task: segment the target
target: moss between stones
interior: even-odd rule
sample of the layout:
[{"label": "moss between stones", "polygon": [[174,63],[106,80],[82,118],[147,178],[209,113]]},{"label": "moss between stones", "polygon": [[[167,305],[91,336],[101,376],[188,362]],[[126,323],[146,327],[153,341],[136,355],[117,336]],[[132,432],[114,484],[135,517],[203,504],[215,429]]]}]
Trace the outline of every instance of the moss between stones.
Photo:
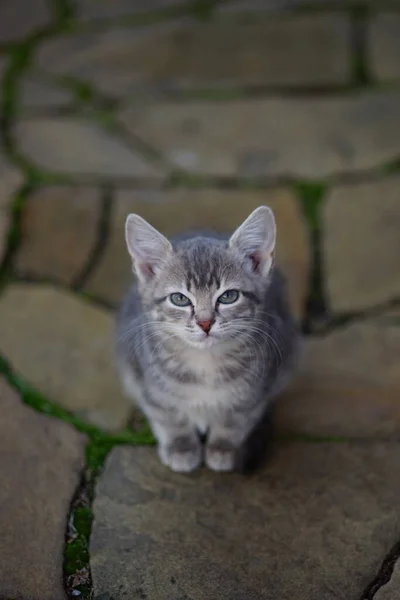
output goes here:
[{"label": "moss between stones", "polygon": [[310,236],[312,251],[312,267],[310,277],[310,283],[309,294],[306,305],[306,315],[303,323],[305,332],[310,332],[313,327],[313,323],[321,319],[325,319],[328,312],[325,294],[321,245],[321,240],[322,236],[320,215],[323,202],[327,192],[328,187],[326,183],[320,182],[303,181],[294,183],[294,188],[301,202],[305,216],[310,228]]},{"label": "moss between stones", "polygon": [[[211,18],[216,4],[215,0],[197,0],[190,4],[186,2],[170,7],[121,19],[107,20],[99,24],[82,24],[75,19],[73,3],[68,0],[52,0],[53,22],[50,26],[30,36],[23,42],[7,46],[4,50],[10,61],[4,77],[1,133],[6,153],[11,162],[20,168],[25,176],[25,183],[16,195],[13,206],[13,218],[8,240],[6,256],[0,271],[0,285],[7,282],[12,274],[12,257],[21,239],[21,216],[28,197],[39,185],[61,183],[74,184],[73,178],[49,172],[36,166],[20,154],[12,135],[12,129],[19,110],[19,81],[30,65],[36,49],[41,42],[57,34],[78,31],[113,23],[125,26],[140,26],[190,15],[202,20]],[[91,584],[89,564],[89,543],[93,517],[91,506],[95,484],[110,450],[118,444],[154,444],[154,439],[148,427],[136,432],[128,429],[117,434],[109,434],[89,424],[48,399],[34,388],[22,377],[14,372],[7,360],[0,356],[0,372],[14,389],[18,391],[22,400],[37,411],[66,422],[88,436],[89,440],[86,450],[86,464],[81,483],[71,505],[65,549],[64,568],[67,592],[80,591],[82,600],[88,600],[91,596]],[[323,182],[297,182],[294,186],[300,198],[310,229],[314,252],[314,265],[308,309],[308,316],[325,309],[320,249],[320,210],[327,187]],[[65,78],[63,84],[74,92],[78,107],[89,109],[91,117],[106,129],[120,133],[113,109],[113,104],[99,94],[95,88],[86,82]],[[353,50],[353,75],[358,85],[367,85],[369,78],[365,52],[354,45]],[[168,186],[205,187],[216,183],[208,178],[182,173],[174,173]],[[242,95],[242,90],[235,89],[224,90],[200,90],[197,97],[215,100],[228,100]],[[300,435],[289,435],[280,439],[288,442],[299,441],[312,443],[333,442],[346,442],[346,438]],[[262,181],[246,182],[230,181],[222,183],[234,187],[263,187]],[[384,172],[400,172],[399,161],[393,161]],[[365,18],[365,12],[358,10],[353,13],[353,21],[360,22]],[[148,155],[150,149],[139,144],[138,150]],[[321,4],[310,4],[309,10],[321,10]],[[188,92],[187,100],[196,97],[195,93]],[[334,3],[328,8],[335,9]]]},{"label": "moss between stones", "polygon": [[86,456],[85,467],[81,483],[73,499],[68,520],[64,558],[64,572],[66,588],[72,598],[72,591],[79,591],[82,600],[89,600],[91,596],[91,579],[89,561],[89,545],[91,528],[93,517],[91,505],[93,500],[95,484],[108,454],[113,447],[123,444],[140,445],[153,445],[155,441],[147,423],[138,431],[127,429],[117,434],[110,434],[91,425],[49,400],[42,394],[31,386],[27,381],[15,373],[6,359],[0,355],[0,372],[8,382],[19,394],[23,402],[39,412],[66,422],[89,437],[89,442],[86,448]]}]

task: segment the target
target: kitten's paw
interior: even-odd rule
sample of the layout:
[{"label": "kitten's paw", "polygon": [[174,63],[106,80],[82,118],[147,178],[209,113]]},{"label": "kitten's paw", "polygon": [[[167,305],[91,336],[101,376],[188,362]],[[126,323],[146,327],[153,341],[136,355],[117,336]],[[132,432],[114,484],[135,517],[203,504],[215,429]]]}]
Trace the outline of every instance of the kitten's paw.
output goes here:
[{"label": "kitten's paw", "polygon": [[162,446],[158,448],[160,458],[162,463],[176,472],[191,472],[200,466],[202,461],[202,450],[200,442],[189,437],[182,437],[184,436],[174,439],[170,444]]},{"label": "kitten's paw", "polygon": [[228,440],[218,439],[209,443],[206,448],[205,461],[207,466],[214,471],[225,472],[233,471],[235,467],[236,450]]}]

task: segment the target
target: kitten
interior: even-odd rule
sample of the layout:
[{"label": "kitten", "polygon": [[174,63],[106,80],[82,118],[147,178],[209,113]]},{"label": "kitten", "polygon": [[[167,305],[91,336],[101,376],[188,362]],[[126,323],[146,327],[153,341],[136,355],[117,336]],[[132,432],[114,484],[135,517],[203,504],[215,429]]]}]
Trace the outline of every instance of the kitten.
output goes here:
[{"label": "kitten", "polygon": [[158,450],[161,461],[175,471],[190,472],[204,463],[214,471],[230,471],[239,467],[245,469],[246,445],[268,416],[272,401],[287,383],[292,373],[298,344],[298,332],[288,309],[284,279],[274,264],[276,229],[274,215],[268,207],[262,205],[250,215],[231,237],[219,239],[207,235],[171,242],[139,216],[130,213],[126,222],[126,241],[138,282],[129,292],[119,312],[117,328],[117,355],[119,371],[127,394],[134,399],[149,420],[158,444]]}]

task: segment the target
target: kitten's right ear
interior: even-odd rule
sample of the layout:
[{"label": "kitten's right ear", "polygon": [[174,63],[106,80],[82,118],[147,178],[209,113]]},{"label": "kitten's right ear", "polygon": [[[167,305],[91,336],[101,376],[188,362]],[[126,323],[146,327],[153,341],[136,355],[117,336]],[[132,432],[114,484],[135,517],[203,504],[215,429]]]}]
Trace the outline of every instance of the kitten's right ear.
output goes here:
[{"label": "kitten's right ear", "polygon": [[129,214],[126,220],[125,231],[125,237],[128,250],[132,258],[134,269],[139,279],[144,282],[148,282],[161,271],[166,260],[172,251],[172,245],[165,237],[146,221],[141,217],[135,214]]},{"label": "kitten's right ear", "polygon": [[266,206],[260,206],[252,212],[248,218],[242,224],[232,235],[229,243],[232,248],[234,248],[251,261],[252,271],[260,273],[263,277],[267,276],[273,264],[276,239],[276,225],[274,215],[271,209]]}]

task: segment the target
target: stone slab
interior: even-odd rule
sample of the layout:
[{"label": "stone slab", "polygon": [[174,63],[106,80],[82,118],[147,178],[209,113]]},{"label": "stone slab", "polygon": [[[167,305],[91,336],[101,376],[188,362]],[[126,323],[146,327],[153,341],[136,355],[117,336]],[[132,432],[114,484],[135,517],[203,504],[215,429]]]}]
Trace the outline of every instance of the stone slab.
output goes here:
[{"label": "stone slab", "polygon": [[43,28],[49,24],[51,16],[50,8],[46,0],[2,0],[0,3],[0,43],[3,44],[19,41],[38,30]]},{"label": "stone slab", "polygon": [[390,581],[379,589],[374,596],[374,600],[398,600],[400,593],[400,559],[397,559]]},{"label": "stone slab", "polygon": [[56,75],[73,76],[96,86],[99,91],[113,98],[118,98],[129,93],[135,96],[143,87],[152,89],[164,85],[164,70],[173,49],[174,37],[184,25],[185,20],[175,20],[170,22],[138,27],[108,27],[103,29],[59,36],[42,44],[37,53],[35,65],[44,71]]},{"label": "stone slab", "polygon": [[350,83],[351,78],[350,39],[350,26],[348,18],[343,14],[290,15],[276,19],[267,18],[246,22],[214,19],[205,23],[197,22],[189,24],[176,35],[170,57],[165,66],[165,78],[172,88],[189,88],[231,85],[248,86],[318,86]]},{"label": "stone slab", "polygon": [[363,439],[398,437],[400,433],[400,366],[398,358],[400,354],[400,328],[387,313],[340,328],[325,336],[304,339],[304,348],[297,375],[290,387],[277,402],[276,420],[279,432],[324,437],[346,437]]},{"label": "stone slab", "polygon": [[398,33],[400,29],[400,14],[398,13],[385,13],[376,15],[370,22],[369,26],[368,45],[371,72],[374,78],[378,81],[392,81],[400,78],[400,41]]},{"label": "stone slab", "polygon": [[198,87],[262,85],[277,86],[317,86],[349,83],[351,74],[350,45],[350,27],[348,18],[343,14],[303,15],[272,20],[267,18],[251,22],[244,22],[219,19],[206,22],[190,19],[138,28],[109,28],[99,31],[57,37],[44,43],[38,51],[37,65],[48,72],[73,76],[86,80],[111,96],[120,96],[130,93],[134,96],[141,87],[160,92]]},{"label": "stone slab", "polygon": [[234,475],[223,476],[202,472],[189,476],[175,475],[160,464],[154,448],[115,448],[109,457],[97,488],[94,509],[95,518],[91,538],[91,566],[95,595],[107,594],[115,600],[147,598],[154,600],[244,600],[330,600],[360,598],[365,587],[374,578],[383,558],[397,538],[400,522],[398,504],[400,481],[396,476],[400,455],[399,443],[321,444],[294,443],[281,445],[266,468],[249,479]]},{"label": "stone slab", "polygon": [[63,109],[74,106],[74,99],[72,93],[68,90],[32,74],[23,79],[20,86],[20,98],[21,110],[25,113],[29,111],[42,111],[52,109]]},{"label": "stone slab", "polygon": [[22,119],[16,125],[16,138],[21,152],[35,164],[39,167],[58,172],[91,179],[130,178],[136,177],[161,179],[164,173],[162,167],[151,164],[134,151],[122,140],[92,123],[77,118],[59,117]]},{"label": "stone slab", "polygon": [[356,5],[367,5],[373,8],[382,9],[382,5],[397,8],[400,4],[399,0],[300,0],[224,0],[216,6],[213,14],[219,14],[240,16],[242,15],[247,17],[254,12],[264,12],[269,11],[279,13],[300,9],[312,10],[314,9],[318,10],[325,9],[327,14],[332,10],[344,9],[348,9]]},{"label": "stone slab", "polygon": [[85,461],[85,438],[65,423],[38,413],[22,403],[16,393],[7,386],[4,380],[0,380],[0,447],[2,482],[0,489],[0,519],[1,525],[0,548],[0,598],[24,600],[65,600],[63,585],[63,556],[66,525],[71,499],[78,484]]},{"label": "stone slab", "polygon": [[336,312],[355,312],[378,305],[394,298],[400,297],[399,257],[400,253],[400,176],[393,176],[374,182],[334,187],[328,195],[323,210],[323,250],[327,296],[332,310]]},{"label": "stone slab", "polygon": [[204,190],[184,189],[166,192],[136,191],[121,190],[117,195],[112,222],[110,238],[101,262],[89,280],[87,290],[91,293],[114,304],[119,303],[132,280],[131,263],[125,244],[124,229],[126,217],[130,212],[136,212],[169,236],[196,229],[204,229],[229,232],[234,230],[254,209],[263,204],[268,204],[275,212],[278,225],[278,238],[277,259],[289,278],[289,287],[293,309],[298,318],[302,314],[308,290],[309,272],[311,259],[307,228],[300,208],[294,195],[289,190],[281,188],[261,191],[208,189]]},{"label": "stone slab", "polygon": [[139,136],[164,156],[165,160],[179,168],[200,175],[251,177],[261,178],[286,176],[320,178],[340,173],[371,169],[398,158],[400,151],[400,92],[393,91],[320,98],[286,98],[237,100],[228,102],[217,101],[164,103],[158,102],[129,106],[122,113],[122,119],[130,131]]},{"label": "stone slab", "polygon": [[114,366],[113,315],[68,292],[45,285],[16,284],[7,287],[0,300],[0,350],[10,361],[14,369],[51,400],[61,405],[97,426],[111,430],[117,430],[127,425],[132,409],[123,396]]},{"label": "stone slab", "polygon": [[15,195],[18,189],[22,184],[23,180],[23,176],[16,167],[13,166],[9,161],[2,150],[0,148],[0,264],[6,249],[7,239],[12,217],[12,203]]},{"label": "stone slab", "polygon": [[22,238],[14,264],[19,272],[26,276],[36,276],[53,279],[70,285],[82,271],[87,263],[96,244],[99,224],[101,216],[101,190],[94,188],[52,186],[45,188],[41,188],[30,197],[22,216]]},{"label": "stone slab", "polygon": [[[22,185],[23,177],[21,173],[10,163],[5,153],[4,149],[0,147],[0,265],[3,258],[6,247],[8,234],[11,222],[11,209],[13,197],[20,185]],[[2,101],[2,90],[3,78],[7,63],[7,61],[0,56],[0,104]]]},{"label": "stone slab", "polygon": [[[117,18],[131,15],[135,15],[172,7],[177,6],[182,6],[184,2],[177,0],[85,0],[79,0],[77,7],[77,16],[84,21],[95,21],[101,19]],[[189,8],[190,6],[190,0],[186,0]]]}]

